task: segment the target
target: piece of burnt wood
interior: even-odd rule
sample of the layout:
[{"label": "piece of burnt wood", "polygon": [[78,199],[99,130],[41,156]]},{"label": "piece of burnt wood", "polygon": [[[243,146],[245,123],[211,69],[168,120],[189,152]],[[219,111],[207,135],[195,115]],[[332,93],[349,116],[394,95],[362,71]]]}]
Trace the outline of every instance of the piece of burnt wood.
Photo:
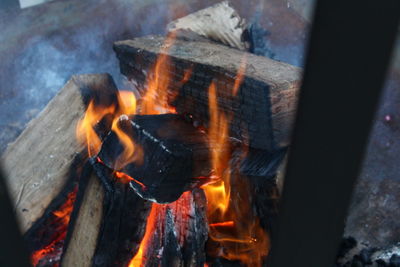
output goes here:
[{"label": "piece of burnt wood", "polygon": [[177,30],[189,30],[193,32],[217,42],[242,50],[248,50],[250,44],[244,41],[246,36],[247,26],[245,19],[241,18],[236,10],[232,7],[228,1],[223,1],[212,6],[190,14],[171,22],[167,25],[167,29],[169,32],[173,32]]},{"label": "piece of burnt wood", "polygon": [[103,203],[105,202],[105,193],[99,178],[93,173],[87,177],[84,177],[86,186],[82,186],[79,191],[79,195],[80,205],[76,204],[75,207],[79,207],[79,211],[76,212],[76,217],[73,230],[70,234],[70,239],[68,243],[68,247],[64,248],[64,251],[62,263],[63,266],[91,266],[92,261],[95,251],[103,217],[104,215]]},{"label": "piece of burnt wood", "polygon": [[43,215],[45,210],[62,190],[67,182],[69,170],[77,152],[85,150],[84,145],[79,143],[76,138],[75,131],[78,120],[82,118],[89,100],[93,99],[98,104],[107,105],[115,101],[117,89],[111,77],[107,74],[97,74],[93,75],[81,75],[73,76],[63,88],[37,117],[31,121],[25,130],[14,143],[9,146],[1,160],[3,165],[14,206],[19,219],[22,232],[26,232],[32,225],[36,221]]},{"label": "piece of burnt wood", "polygon": [[23,235],[24,241],[30,255],[31,264],[36,267],[46,266],[60,260],[62,254],[70,216],[72,212],[73,206],[76,198],[76,194],[78,187],[78,183],[82,170],[82,163],[86,160],[79,154],[77,154],[70,166],[68,174],[69,178],[62,190],[51,202],[42,215]]},{"label": "piece of burnt wood", "polygon": [[[98,161],[91,159],[82,176],[76,201],[72,215],[62,259],[62,266],[126,266],[138,248],[143,236],[146,223],[146,219],[150,211],[151,203],[138,197],[129,186],[114,176],[113,171],[108,168]],[[112,191],[107,191],[104,186],[101,179],[108,179],[112,187]]]},{"label": "piece of burnt wood", "polygon": [[206,213],[206,199],[204,193],[201,189],[196,189],[191,192],[186,192],[175,202],[168,204],[153,204],[151,215],[153,224],[151,226],[152,234],[148,241],[143,255],[145,260],[144,266],[188,266],[192,267],[203,266],[206,259],[205,244],[208,237],[208,229]]},{"label": "piece of burnt wood", "polygon": [[[137,115],[130,119],[126,116],[121,116],[119,122],[119,126],[135,143],[142,152],[142,158],[127,165],[123,168],[123,172],[135,179],[130,183],[133,189],[143,198],[159,203],[168,203],[177,200],[183,192],[187,191],[199,186],[208,181],[207,177],[211,175],[210,153],[211,145],[206,133],[196,128],[189,122],[184,119],[181,115],[173,114],[164,114],[160,115]],[[122,153],[123,148],[116,134],[111,132],[103,144],[99,157],[105,164],[111,168],[119,170],[119,158]],[[221,149],[229,149],[229,144],[225,144],[227,145]]]},{"label": "piece of burnt wood", "polygon": [[[176,202],[169,204],[154,204],[139,197],[128,184],[116,177],[114,171],[105,166],[101,161],[92,158],[81,179],[67,238],[62,261],[62,266],[127,266],[137,253],[145,235],[149,235],[145,238],[150,241],[144,246],[142,259],[137,259],[146,266],[154,266],[162,262],[161,266],[172,266],[167,264],[172,262],[181,264],[175,266],[203,266],[205,259],[204,245],[208,234],[205,215],[206,203],[204,193],[199,189],[195,189],[194,193],[186,192]],[[111,190],[106,190],[103,183],[104,179],[108,180]],[[153,231],[146,231],[147,227]]]},{"label": "piece of burnt wood", "polygon": [[[301,76],[301,69],[290,65],[263,57],[244,52],[222,45],[206,42],[177,39],[167,45],[165,37],[151,36],[116,42],[113,46],[120,62],[121,72],[130,80],[135,81],[145,90],[147,79],[154,76],[152,69],[161,49],[171,57],[166,63],[165,68],[173,81],[169,82],[168,89],[171,96],[169,100],[170,104],[176,107],[178,113],[192,115],[194,119],[207,127],[209,115],[208,100],[208,88],[213,79],[217,88],[217,97],[218,105],[228,116],[232,116],[231,129],[231,135],[258,149],[272,150],[288,144],[297,102],[297,98]],[[245,67],[244,77],[235,97],[233,91],[241,65]],[[191,75],[187,82],[182,84],[187,70],[191,70]],[[164,82],[168,81],[164,74],[157,78]]]}]

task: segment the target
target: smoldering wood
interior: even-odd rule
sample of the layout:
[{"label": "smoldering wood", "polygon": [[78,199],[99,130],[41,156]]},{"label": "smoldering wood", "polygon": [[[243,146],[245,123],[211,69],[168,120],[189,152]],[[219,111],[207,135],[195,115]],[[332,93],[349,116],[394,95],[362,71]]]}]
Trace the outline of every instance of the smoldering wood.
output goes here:
[{"label": "smoldering wood", "polygon": [[[113,171],[95,160],[91,160],[88,164],[86,172],[82,177],[80,184],[74,211],[72,215],[62,259],[62,266],[126,266],[136,252],[143,237],[147,217],[150,211],[151,203],[142,199],[133,192],[128,185],[116,180],[113,175]],[[112,187],[113,191],[107,191],[99,176],[107,177]]]},{"label": "smoldering wood", "polygon": [[78,197],[81,205],[74,205],[80,209],[76,211],[74,226],[71,233],[69,233],[70,237],[68,245],[64,250],[62,262],[62,266],[91,266],[101,228],[102,218],[104,214],[103,204],[105,200],[105,193],[101,183],[97,176],[93,173],[87,177],[83,177],[86,186],[81,186]]},{"label": "smoldering wood", "polygon": [[251,176],[255,176],[264,177],[267,179],[275,176],[282,163],[282,161],[286,154],[288,148],[282,148],[271,153],[271,152],[267,151],[254,149],[250,148],[245,158],[240,164],[240,172],[245,175]]},{"label": "smoldering wood", "polygon": [[78,120],[82,118],[86,108],[86,103],[93,97],[98,104],[107,104],[116,98],[117,89],[111,77],[107,74],[94,74],[92,75],[81,75],[73,76],[62,89],[37,117],[30,122],[24,131],[13,144],[11,144],[3,155],[2,160],[14,206],[19,219],[22,232],[26,232],[42,215],[51,202],[58,196],[67,183],[69,170],[77,152],[85,150],[84,145],[79,143],[76,138],[75,131]]},{"label": "smoldering wood", "polygon": [[[190,114],[197,121],[207,127],[209,122],[208,87],[212,81],[216,82],[217,92],[217,99],[220,109],[229,116],[233,117],[231,124],[231,135],[239,139],[254,148],[272,151],[289,143],[290,135],[295,113],[301,76],[301,69],[287,64],[227,47],[223,45],[207,42],[177,39],[166,46],[164,37],[156,36],[149,36],[131,40],[119,41],[114,44],[114,49],[120,62],[121,71],[129,80],[134,81],[142,88],[146,88],[147,79],[153,77],[152,68],[162,48],[170,57],[168,65],[169,73],[174,81],[168,84],[168,90],[170,94],[169,103],[174,106],[179,114]],[[232,92],[242,60],[246,60],[244,78],[236,97],[233,97]],[[185,74],[185,70],[191,70],[192,74],[186,84],[181,82]],[[159,77],[159,80],[167,81],[166,77]]]},{"label": "smoldering wood", "polygon": [[154,227],[154,233],[145,252],[146,262],[145,266],[187,266],[191,267],[204,266],[206,259],[205,245],[208,238],[208,229],[206,213],[207,204],[204,192],[200,189],[195,189],[191,192],[187,192],[181,196],[178,200],[170,204],[154,204],[157,212]]},{"label": "smoldering wood", "polygon": [[[86,171],[80,182],[77,198],[70,224],[62,261],[62,266],[126,266],[136,254],[144,236],[152,203],[139,197],[128,184],[123,183],[113,176],[114,171],[95,159],[91,159]],[[205,254],[204,247],[208,234],[206,222],[206,203],[205,196],[201,189],[195,189],[193,193],[187,192],[175,203],[163,205],[158,203],[155,220],[149,220],[155,224],[150,226],[156,229],[150,238],[151,242],[146,248],[143,256],[147,259],[144,266],[153,266],[157,261],[157,266],[171,266],[165,264],[173,262],[180,264],[175,266],[203,266],[205,261]],[[101,181],[100,176],[106,177],[113,190],[108,192]],[[162,251],[162,257],[154,257]]]},{"label": "smoldering wood", "polygon": [[189,30],[202,36],[220,43],[242,50],[248,50],[250,44],[245,41],[247,26],[245,19],[241,18],[236,10],[231,5],[227,0],[212,6],[190,14],[171,22],[167,26],[167,30],[170,32],[174,32],[178,30]]},{"label": "smoldering wood", "polygon": [[[125,120],[119,120],[119,126],[135,143],[142,151],[143,157],[129,164],[123,168],[123,172],[129,175],[138,182],[132,181],[131,186],[140,196],[146,199],[160,203],[168,203],[177,200],[183,192],[187,191],[199,186],[208,181],[206,177],[211,176],[210,149],[212,149],[210,141],[206,134],[195,127],[181,116],[176,114],[163,114],[161,115],[137,115]],[[115,133],[111,132],[103,144],[98,157],[110,168],[116,169],[120,166],[119,159],[123,151],[123,147]],[[230,150],[230,144],[227,143],[222,149]]]}]

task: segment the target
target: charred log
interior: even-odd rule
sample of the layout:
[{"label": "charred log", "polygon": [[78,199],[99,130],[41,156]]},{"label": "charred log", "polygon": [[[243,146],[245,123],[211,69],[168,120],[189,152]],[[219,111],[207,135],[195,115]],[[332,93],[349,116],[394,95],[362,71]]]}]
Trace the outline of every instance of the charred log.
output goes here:
[{"label": "charred log", "polygon": [[[231,135],[241,140],[252,147],[271,151],[288,144],[295,111],[300,80],[300,69],[287,64],[244,52],[221,45],[207,42],[176,39],[172,44],[165,45],[166,38],[155,36],[116,42],[114,48],[120,61],[121,72],[130,80],[135,81],[144,88],[148,78],[153,76],[152,68],[161,49],[170,56],[168,63],[168,73],[173,79],[168,85],[170,97],[169,101],[171,105],[175,106],[178,113],[192,115],[195,120],[207,126],[209,114],[207,89],[212,81],[216,84],[218,105],[227,115],[232,117],[231,130]],[[235,97],[232,92],[241,69],[241,61],[246,62],[243,80]],[[186,83],[181,82],[185,76],[186,70],[191,70],[192,74]],[[159,77],[159,80],[168,81],[167,77]]]},{"label": "charred log", "polygon": [[[74,211],[72,215],[62,261],[62,266],[126,266],[137,250],[144,233],[144,229],[151,204],[137,196],[127,184],[121,182],[113,175],[113,171],[102,164],[92,159],[90,165],[86,166],[86,172],[82,178],[80,184]],[[107,179],[112,186],[112,191],[107,191],[104,186],[99,176]]]},{"label": "charred log", "polygon": [[[178,264],[173,266],[203,266],[205,259],[204,245],[207,238],[207,230],[205,214],[205,197],[199,189],[193,193],[187,192],[176,202],[165,205],[152,203],[139,197],[129,185],[116,176],[115,172],[96,159],[91,159],[91,163],[81,180],[74,210],[72,217],[62,261],[62,266],[127,266],[138,252],[140,246],[142,246],[143,259],[137,259],[146,266],[170,266],[171,263]],[[155,231],[150,231],[151,236],[145,238],[147,226]],[[143,245],[145,239],[150,241]],[[105,178],[108,185],[103,184]]]},{"label": "charred log", "polygon": [[153,216],[152,235],[148,241],[144,255],[145,261],[145,266],[203,266],[206,260],[205,251],[205,245],[208,235],[208,231],[207,220],[205,212],[206,208],[206,202],[204,193],[200,189],[196,189],[192,192],[185,192],[176,202],[169,204],[153,204],[151,216]]},{"label": "charred log", "polygon": [[[142,197],[149,200],[160,203],[168,203],[177,200],[183,192],[187,191],[199,186],[208,181],[207,177],[211,175],[211,168],[209,160],[210,150],[210,143],[206,134],[193,126],[192,124],[184,120],[180,115],[172,114],[166,114],[162,115],[139,115],[135,116],[131,119],[125,118],[125,120],[120,119],[119,126],[142,150],[142,158],[129,164],[122,171],[134,179],[130,183],[132,188]],[[115,133],[111,132],[105,141],[99,154],[99,158],[110,168],[116,169],[121,165],[117,162],[123,151],[123,147]],[[225,149],[229,149],[228,143]]]}]

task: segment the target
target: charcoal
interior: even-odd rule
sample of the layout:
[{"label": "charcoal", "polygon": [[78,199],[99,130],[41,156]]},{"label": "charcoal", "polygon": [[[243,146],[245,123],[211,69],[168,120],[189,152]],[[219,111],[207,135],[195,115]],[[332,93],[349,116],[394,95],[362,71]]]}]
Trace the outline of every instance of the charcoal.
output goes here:
[{"label": "charcoal", "polygon": [[[169,203],[178,199],[183,192],[193,189],[208,181],[207,176],[211,174],[209,159],[209,146],[206,134],[195,128],[180,116],[175,114],[164,114],[162,115],[138,115],[119,123],[121,129],[129,135],[143,151],[143,159],[137,162],[133,162],[125,166],[122,171],[135,179],[130,184],[137,194],[143,198],[158,203]],[[114,169],[118,169],[118,160],[123,150],[116,134],[111,132],[105,141],[99,154],[99,158],[108,166]]]},{"label": "charcoal", "polygon": [[250,149],[246,157],[242,162],[240,168],[240,172],[245,175],[253,176],[272,177],[276,175],[278,167],[279,167],[285,155],[287,150],[285,147],[274,152],[265,151],[265,150]]},{"label": "charcoal", "polygon": [[161,259],[161,266],[179,266],[179,260],[183,258],[182,253],[179,248],[179,244],[177,239],[175,235],[175,232],[172,212],[171,209],[167,209],[167,211],[164,226],[165,227],[164,234],[164,238],[163,243],[164,241],[164,247]]},{"label": "charcoal", "polygon": [[191,267],[204,266],[205,260],[205,244],[208,234],[208,230],[206,216],[206,201],[204,193],[201,189],[196,189],[192,192],[187,192],[183,195],[176,202],[169,204],[153,204],[153,209],[157,209],[155,213],[156,217],[150,243],[147,247],[144,257],[146,258],[145,267],[155,266],[167,267],[170,266],[186,266]]}]

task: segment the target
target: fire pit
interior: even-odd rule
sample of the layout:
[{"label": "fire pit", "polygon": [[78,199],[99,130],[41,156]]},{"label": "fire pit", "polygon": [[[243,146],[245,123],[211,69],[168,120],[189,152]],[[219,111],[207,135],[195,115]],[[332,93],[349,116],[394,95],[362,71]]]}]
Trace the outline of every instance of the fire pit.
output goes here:
[{"label": "fire pit", "polygon": [[[223,2],[179,19],[168,24],[166,35],[151,35],[115,42],[113,48],[120,65],[120,71],[126,78],[130,90],[119,90],[110,74],[74,75],[37,118],[33,120],[4,156],[6,168],[16,177],[10,185],[33,266],[262,266],[266,266],[271,247],[271,238],[275,233],[275,223],[286,152],[289,145],[298,99],[302,70],[298,67],[255,54],[255,32],[228,2]],[[358,246],[352,238],[345,240],[339,257],[344,265],[348,260],[349,251]],[[367,255],[377,260],[382,255],[374,252]],[[355,256],[363,259],[365,252]],[[27,167],[19,168],[22,161]]]}]

